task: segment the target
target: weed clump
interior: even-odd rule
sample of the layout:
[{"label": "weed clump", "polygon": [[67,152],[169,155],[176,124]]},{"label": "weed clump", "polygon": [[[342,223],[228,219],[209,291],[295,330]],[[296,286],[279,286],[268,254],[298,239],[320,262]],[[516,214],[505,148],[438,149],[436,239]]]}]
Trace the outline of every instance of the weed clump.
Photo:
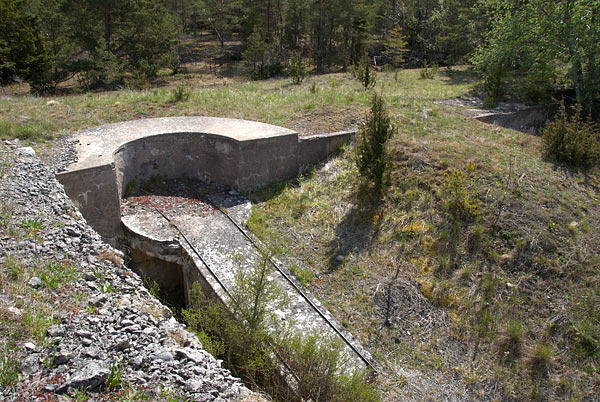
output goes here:
[{"label": "weed clump", "polygon": [[16,381],[19,375],[18,362],[14,356],[14,350],[7,345],[3,345],[0,351],[0,386],[4,387],[9,385]]},{"label": "weed clump", "polygon": [[513,362],[522,356],[522,347],[524,335],[525,333],[523,325],[520,321],[515,320],[511,320],[506,323],[505,328],[501,331],[499,336],[496,341],[496,346],[500,359],[501,359],[507,362]]},{"label": "weed clump", "polygon": [[573,108],[574,114],[569,118],[564,102],[562,102],[559,110],[558,117],[543,130],[542,139],[542,152],[545,157],[565,164],[569,166],[580,168],[588,168],[597,163],[600,158],[600,140],[599,142],[600,131],[589,115],[586,119],[582,115],[582,106],[578,104]]},{"label": "weed clump", "polygon": [[184,102],[190,99],[190,91],[186,87],[182,85],[179,85],[172,90],[171,90],[169,99],[168,103],[173,103]]},{"label": "weed clump", "polygon": [[553,353],[552,349],[549,345],[542,343],[538,343],[528,349],[525,357],[525,361],[530,369],[532,375],[540,377],[546,377],[552,367],[553,359]]},{"label": "weed clump", "polygon": [[454,221],[470,222],[479,215],[480,204],[476,197],[472,194],[473,189],[470,188],[471,182],[471,174],[477,166],[470,163],[467,167],[467,173],[457,170],[445,173],[445,181],[442,186],[442,193],[445,200],[445,209]]},{"label": "weed clump", "polygon": [[359,132],[359,141],[356,160],[362,183],[371,195],[380,196],[388,188],[391,183],[392,162],[388,145],[389,140],[394,136],[396,129],[391,120],[386,109],[385,101],[381,95],[374,94],[371,103],[371,110],[366,123]]}]

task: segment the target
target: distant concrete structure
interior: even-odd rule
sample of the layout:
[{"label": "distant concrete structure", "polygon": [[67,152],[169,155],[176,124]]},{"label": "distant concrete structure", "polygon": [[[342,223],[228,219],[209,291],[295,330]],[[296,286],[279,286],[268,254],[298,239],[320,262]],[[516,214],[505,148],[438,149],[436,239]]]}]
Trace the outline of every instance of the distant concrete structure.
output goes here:
[{"label": "distant concrete structure", "polygon": [[121,235],[120,201],[130,183],[140,183],[158,175],[165,179],[187,178],[216,182],[240,191],[248,190],[274,181],[295,176],[300,172],[303,166],[312,165],[325,158],[353,136],[356,132],[344,132],[304,137],[299,137],[295,131],[263,123],[234,119],[195,116],[191,117],[155,118],[111,124],[89,129],[76,134],[78,160],[56,176],[69,197],[77,202],[81,212],[90,224],[105,238],[114,238]]},{"label": "distant concrete structure", "polygon": [[540,134],[541,131],[557,112],[557,104],[550,104],[552,105],[520,106],[521,105],[506,107],[500,107],[491,110],[481,109],[467,109],[466,114],[482,122],[499,126],[531,134]]}]

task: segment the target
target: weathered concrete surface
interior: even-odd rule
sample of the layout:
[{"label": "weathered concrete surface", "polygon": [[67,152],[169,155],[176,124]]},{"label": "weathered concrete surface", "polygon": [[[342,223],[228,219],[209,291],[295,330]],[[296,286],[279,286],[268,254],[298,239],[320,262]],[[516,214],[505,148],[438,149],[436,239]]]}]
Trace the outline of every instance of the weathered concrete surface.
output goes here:
[{"label": "weathered concrete surface", "polygon": [[76,134],[77,143],[76,150],[78,160],[57,176],[69,196],[78,203],[81,212],[91,225],[105,238],[112,238],[120,234],[119,206],[119,202],[130,184],[144,182],[155,176],[170,179],[186,177],[217,182],[239,190],[249,189],[298,174],[302,167],[315,163],[334,151],[352,136],[351,132],[301,138],[294,131],[262,123],[232,119],[201,117],[179,117],[148,119],[112,124],[90,129]]},{"label": "weathered concrete surface", "polygon": [[[176,243],[180,246],[180,257],[178,262],[184,266],[184,283],[181,290],[185,295],[185,299],[189,300],[189,293],[194,282],[199,282],[208,294],[221,300],[226,304],[230,303],[226,289],[230,290],[234,288],[236,272],[241,269],[253,269],[261,262],[262,256],[249,240],[244,236],[228,218],[217,209],[200,208],[201,213],[196,213],[194,208],[166,208],[160,209],[143,205],[137,207],[127,204],[122,219],[133,249],[142,248],[149,254],[167,260],[172,261]],[[274,270],[268,278],[276,283],[288,300],[288,305],[271,307],[275,316],[295,332],[305,336],[319,334],[324,338],[338,339],[344,343],[343,339],[334,329],[332,325],[365,356],[370,356],[362,347],[313,296],[303,291],[321,313],[316,310],[281,273]],[[221,207],[240,225],[245,223],[251,212],[251,204],[238,194],[221,193],[209,198],[212,203]],[[365,368],[366,364],[352,348],[345,344],[345,353],[349,360],[348,369]],[[144,239],[150,240],[144,244]],[[322,313],[330,322],[324,319]]]},{"label": "weathered concrete surface", "polygon": [[511,109],[500,110],[470,109],[466,109],[466,114],[482,122],[520,131],[533,134],[538,134],[547,124],[555,114],[557,109],[556,105],[539,105],[541,106],[521,107],[515,107]]}]

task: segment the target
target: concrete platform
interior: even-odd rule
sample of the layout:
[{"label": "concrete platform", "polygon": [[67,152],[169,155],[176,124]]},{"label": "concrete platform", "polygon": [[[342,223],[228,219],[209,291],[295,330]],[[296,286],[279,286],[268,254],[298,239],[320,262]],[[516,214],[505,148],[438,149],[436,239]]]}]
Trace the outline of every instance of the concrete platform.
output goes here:
[{"label": "concrete platform", "polygon": [[233,119],[193,116],[148,119],[111,124],[82,131],[75,135],[78,160],[56,176],[65,188],[67,195],[77,202],[83,215],[96,230],[107,239],[118,237],[122,233],[119,212],[120,200],[130,186],[158,177],[172,179],[185,177],[219,183],[241,191],[297,175],[302,167],[316,163],[335,151],[356,133],[348,132],[302,137],[292,130],[257,122]]}]

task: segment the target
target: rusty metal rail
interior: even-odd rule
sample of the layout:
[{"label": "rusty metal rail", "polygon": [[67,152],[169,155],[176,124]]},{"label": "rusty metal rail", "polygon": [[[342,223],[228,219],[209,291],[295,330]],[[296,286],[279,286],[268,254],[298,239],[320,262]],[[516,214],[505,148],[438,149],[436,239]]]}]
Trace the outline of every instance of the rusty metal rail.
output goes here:
[{"label": "rusty metal rail", "polygon": [[[344,342],[373,372],[378,373],[379,371],[375,363],[368,358],[351,342],[347,338],[321,310],[311,299],[290,277],[283,269],[278,266],[269,255],[265,255],[268,261],[302,297],[311,307]],[[207,202],[213,207],[221,212],[250,242],[261,254],[264,251],[248,233],[224,210],[207,197]]]}]

